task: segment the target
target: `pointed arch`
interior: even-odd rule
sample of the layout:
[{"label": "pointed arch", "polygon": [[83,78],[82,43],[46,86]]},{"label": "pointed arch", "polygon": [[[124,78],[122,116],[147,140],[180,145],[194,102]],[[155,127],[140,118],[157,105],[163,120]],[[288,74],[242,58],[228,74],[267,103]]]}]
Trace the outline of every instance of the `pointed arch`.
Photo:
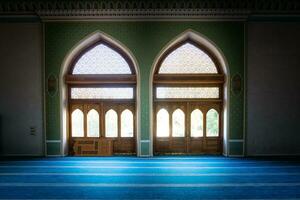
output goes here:
[{"label": "pointed arch", "polygon": [[121,48],[114,44],[109,42],[104,38],[99,39],[99,40],[93,44],[92,44],[81,51],[72,61],[71,67],[69,69],[69,74],[136,74],[134,66],[132,61],[129,57],[126,52],[124,52]]},{"label": "pointed arch", "polygon": [[170,54],[173,50],[181,46],[186,43],[190,43],[194,45],[199,48],[212,58],[215,63],[219,66],[220,73],[224,74],[229,77],[229,69],[226,58],[225,57],[220,48],[212,41],[209,38],[202,34],[191,29],[188,29],[182,33],[177,36],[172,40],[164,46],[158,54],[153,63],[151,73],[150,80],[151,82],[153,78],[153,74],[156,73],[158,69],[157,66],[159,66],[166,56]]},{"label": "pointed arch", "polygon": [[169,120],[169,114],[167,110],[163,108],[156,113],[156,119],[158,119],[156,125],[156,133],[157,137],[169,137],[170,133]]},{"label": "pointed arch", "polygon": [[184,137],[185,135],[185,113],[179,108],[172,113],[172,137]]},{"label": "pointed arch", "polygon": [[121,114],[121,137],[133,137],[134,135],[134,123],[133,114],[129,109],[125,109]]},{"label": "pointed arch", "polygon": [[99,137],[100,133],[100,119],[99,114],[95,109],[91,109],[87,114],[87,137]]},{"label": "pointed arch", "polygon": [[111,109],[105,113],[105,136],[108,137],[117,137],[118,135],[118,115],[116,111],[112,109]]},{"label": "pointed arch", "polygon": [[219,135],[219,112],[214,109],[210,109],[206,114],[206,135],[209,137],[214,137]]},{"label": "pointed arch", "polygon": [[158,62],[158,66],[155,73],[160,74],[218,74],[216,73],[222,74],[222,70],[218,68],[219,64],[212,52],[204,46],[200,44],[189,38],[187,38],[179,42],[175,45],[168,48],[160,58]]},{"label": "pointed arch", "polygon": [[[60,117],[61,149],[61,155],[68,155],[68,136],[70,131],[68,125],[69,121],[68,112],[68,93],[67,84],[65,81],[67,74],[71,74],[74,65],[80,56],[84,54],[87,51],[100,44],[105,45],[112,49],[124,58],[128,64],[131,72],[127,75],[135,75],[135,112],[136,118],[135,116],[136,124],[135,122],[136,137],[136,141],[139,141],[140,135],[140,117],[139,113],[140,107],[140,75],[137,61],[130,50],[118,40],[100,31],[95,31],[85,37],[76,44],[69,51],[63,60],[60,72],[59,79],[60,101]],[[140,147],[141,146],[137,145],[137,154],[140,155]],[[91,83],[95,83],[92,76],[91,77]],[[105,80],[107,73],[103,75],[103,79]],[[116,77],[120,75],[116,75]]]},{"label": "pointed arch", "polygon": [[100,31],[96,31],[84,37],[81,41],[80,41],[69,51],[64,59],[61,69],[60,73],[60,77],[62,77],[68,73],[70,71],[72,71],[72,64],[73,64],[86,52],[96,46],[100,44],[104,44],[114,49],[116,52],[120,53],[129,64],[130,68],[131,66],[132,73],[137,74],[139,74],[139,70],[138,66],[137,61],[132,52],[124,45],[121,42],[109,35]]},{"label": "pointed arch", "polygon": [[191,137],[203,137],[203,114],[201,110],[199,109],[194,109],[191,113],[190,119],[191,123],[190,124],[191,134],[190,132]]},{"label": "pointed arch", "polygon": [[79,109],[77,109],[73,111],[71,115],[72,125],[72,136],[75,137],[83,137],[84,135],[84,115],[82,111]]},{"label": "pointed arch", "polygon": [[[228,64],[224,55],[215,43],[208,38],[204,35],[193,30],[188,29],[176,37],[171,41],[163,47],[155,59],[153,63],[149,80],[149,84],[150,96],[149,100],[150,104],[150,110],[153,110],[154,101],[153,94],[157,94],[152,90],[154,90],[153,83],[156,82],[156,83],[160,81],[159,77],[155,75],[159,73],[159,68],[167,56],[175,49],[185,44],[192,44],[196,47],[200,49],[208,56],[209,56],[217,68],[217,73],[211,81],[216,82],[224,83],[220,91],[221,92],[220,97],[222,98],[223,106],[221,109],[223,123],[221,123],[222,127],[223,135],[223,155],[228,155],[228,149],[229,115],[229,105],[230,97],[229,93],[230,83],[230,74]],[[180,78],[181,81],[187,84],[192,82],[198,78],[189,73],[185,74],[182,74]],[[150,145],[152,156],[153,154],[153,143],[154,138],[153,129],[153,114],[154,113],[150,112],[150,131],[151,137]],[[172,82],[173,77],[171,77],[164,82],[166,84]],[[223,78],[216,76],[218,75],[223,76]],[[160,74],[166,76],[165,74]],[[163,81],[159,82],[163,83]],[[198,75],[201,76],[201,74]]]}]

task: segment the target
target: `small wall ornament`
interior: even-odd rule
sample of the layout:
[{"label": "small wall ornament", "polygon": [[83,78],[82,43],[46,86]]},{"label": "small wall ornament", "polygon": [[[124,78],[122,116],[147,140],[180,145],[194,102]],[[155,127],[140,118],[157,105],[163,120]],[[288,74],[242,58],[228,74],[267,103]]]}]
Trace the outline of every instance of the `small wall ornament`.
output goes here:
[{"label": "small wall ornament", "polygon": [[231,81],[231,85],[232,91],[235,95],[239,95],[241,93],[242,89],[242,79],[240,75],[239,74],[235,74],[232,78]]},{"label": "small wall ornament", "polygon": [[50,96],[54,96],[56,93],[58,88],[58,84],[57,77],[53,74],[52,74],[48,76],[47,83],[47,91]]}]

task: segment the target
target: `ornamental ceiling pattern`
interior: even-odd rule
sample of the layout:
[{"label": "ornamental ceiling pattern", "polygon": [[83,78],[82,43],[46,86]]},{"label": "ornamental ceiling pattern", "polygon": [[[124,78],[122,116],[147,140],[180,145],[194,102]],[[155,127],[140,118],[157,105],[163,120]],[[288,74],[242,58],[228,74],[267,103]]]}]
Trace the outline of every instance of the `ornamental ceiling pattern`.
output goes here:
[{"label": "ornamental ceiling pattern", "polygon": [[132,16],[169,16],[180,15],[184,16],[219,15],[241,15],[264,14],[291,14],[295,15],[300,13],[300,1],[296,0],[167,0],[124,0],[122,1],[110,0],[57,0],[3,0],[0,3],[0,15],[16,15],[20,14],[24,15],[51,16]]}]

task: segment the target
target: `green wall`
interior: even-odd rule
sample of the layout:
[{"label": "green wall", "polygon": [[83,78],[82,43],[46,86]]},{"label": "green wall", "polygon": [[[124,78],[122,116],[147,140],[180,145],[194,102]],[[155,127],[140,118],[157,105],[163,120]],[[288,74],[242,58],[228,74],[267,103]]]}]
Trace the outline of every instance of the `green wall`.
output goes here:
[{"label": "green wall", "polygon": [[[227,59],[231,75],[238,74],[244,77],[244,22],[84,22],[80,23],[76,22],[47,22],[45,25],[45,72],[46,81],[49,75],[53,74],[59,77],[60,68],[65,57],[70,49],[73,47],[82,39],[93,32],[98,31],[106,33],[119,41],[127,47],[133,54],[136,58],[140,69],[141,83],[141,139],[146,140],[150,139],[149,126],[149,77],[152,64],[162,48],[169,42],[187,29],[191,29],[204,35],[214,42],[221,50]],[[46,140],[60,140],[60,116],[59,93],[58,90],[55,95],[51,96],[46,92]],[[243,139],[244,125],[244,100],[243,91],[240,95],[235,95],[230,92],[230,129],[229,138],[237,140]],[[243,153],[243,142],[236,142],[229,148],[232,155],[239,155]],[[56,155],[60,154],[59,148],[53,144],[47,145],[48,155]],[[142,155],[149,155],[149,146],[144,144],[142,150]]]}]

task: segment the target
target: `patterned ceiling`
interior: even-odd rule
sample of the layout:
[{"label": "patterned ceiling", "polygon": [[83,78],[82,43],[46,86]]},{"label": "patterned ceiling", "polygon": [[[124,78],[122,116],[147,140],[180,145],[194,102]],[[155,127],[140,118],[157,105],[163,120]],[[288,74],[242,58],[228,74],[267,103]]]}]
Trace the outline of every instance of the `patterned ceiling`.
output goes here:
[{"label": "patterned ceiling", "polygon": [[188,16],[211,15],[257,15],[261,14],[266,15],[296,15],[300,14],[300,0],[126,0],[122,1],[110,0],[62,0],[58,1],[44,0],[0,0],[0,15],[26,15],[49,16],[114,16],[112,15],[120,16],[124,15],[129,16],[169,16],[176,15]]}]

